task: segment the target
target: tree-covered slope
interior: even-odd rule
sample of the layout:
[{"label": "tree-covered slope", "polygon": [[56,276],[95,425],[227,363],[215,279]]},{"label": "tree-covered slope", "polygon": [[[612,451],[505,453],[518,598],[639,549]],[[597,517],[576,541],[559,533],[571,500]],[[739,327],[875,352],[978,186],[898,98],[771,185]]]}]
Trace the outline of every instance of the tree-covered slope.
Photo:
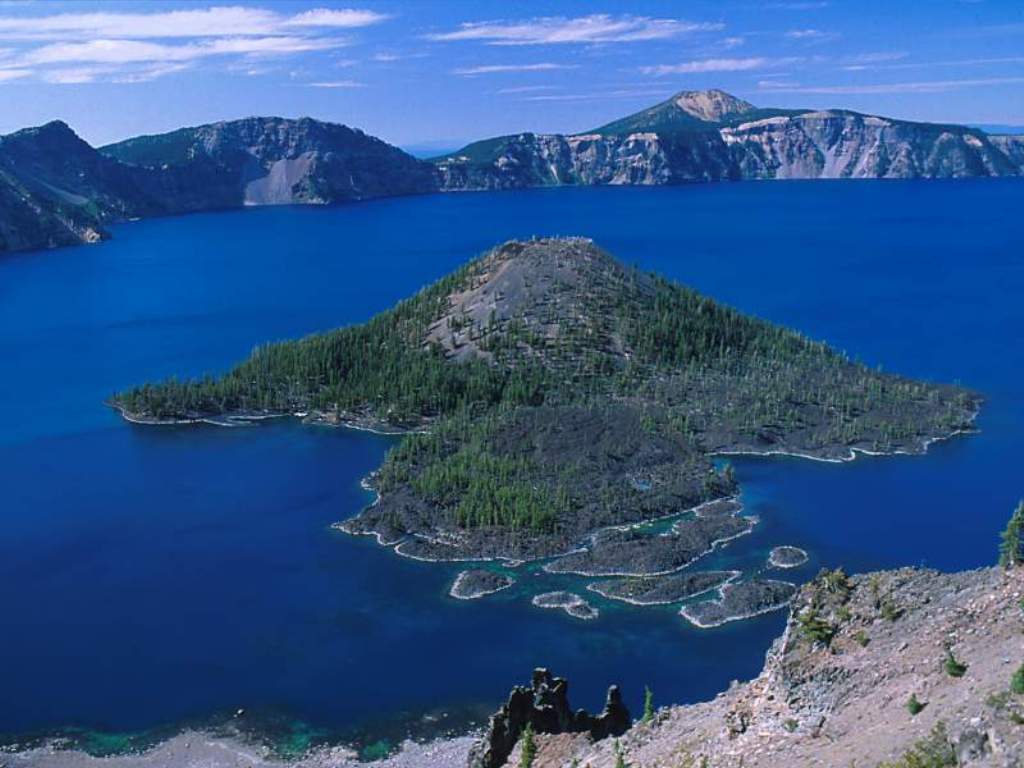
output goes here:
[{"label": "tree-covered slope", "polygon": [[790,452],[825,458],[846,458],[852,450],[920,452],[929,441],[968,427],[978,406],[975,396],[958,388],[921,383],[867,369],[818,342],[724,306],[681,285],[623,265],[585,239],[546,239],[504,244],[364,324],[260,348],[224,377],[146,385],[115,396],[113,404],[138,421],[183,421],[297,412],[309,420],[428,431],[407,436],[388,458],[375,482],[383,498],[348,527],[394,543],[405,539],[403,553],[433,558],[481,553],[504,556],[560,552],[596,528],[676,513],[735,491],[731,474],[714,471],[708,455],[727,451]]}]

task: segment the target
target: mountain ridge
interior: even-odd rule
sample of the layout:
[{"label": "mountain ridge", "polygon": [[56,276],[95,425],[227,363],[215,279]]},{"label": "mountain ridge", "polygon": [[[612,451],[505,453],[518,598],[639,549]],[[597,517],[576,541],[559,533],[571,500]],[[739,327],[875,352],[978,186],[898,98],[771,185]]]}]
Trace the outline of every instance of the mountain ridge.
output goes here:
[{"label": "mountain ridge", "polygon": [[423,161],[358,129],[313,118],[246,117],[131,138],[95,149],[78,137],[66,123],[58,120],[0,137],[0,252],[95,242],[108,236],[108,225],[134,218],[256,205],[337,203],[399,195],[571,185],[665,185],[719,180],[853,178],[953,178],[1024,175],[1024,136],[988,134],[978,128],[897,120],[844,110],[789,110],[762,108],[714,88],[708,91],[682,91],[657,104],[587,132],[571,134],[523,133],[480,140],[441,157]]}]

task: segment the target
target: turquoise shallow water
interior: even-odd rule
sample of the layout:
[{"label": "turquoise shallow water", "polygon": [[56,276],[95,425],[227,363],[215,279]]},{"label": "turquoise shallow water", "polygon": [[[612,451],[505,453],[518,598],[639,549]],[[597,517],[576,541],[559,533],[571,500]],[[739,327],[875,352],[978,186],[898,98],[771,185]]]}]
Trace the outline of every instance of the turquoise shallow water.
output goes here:
[{"label": "turquoise shallow water", "polygon": [[812,557],[792,578],[806,577],[825,564],[853,569],[921,563],[947,570],[991,563],[997,532],[1024,489],[1018,465],[1023,440],[1024,231],[1019,227],[1024,182],[988,181],[729,184],[662,189],[571,189],[411,198],[332,208],[275,208],[154,220],[117,227],[114,240],[98,246],[10,256],[0,260],[0,490],[0,734],[81,726],[119,732],[198,721],[243,707],[256,718],[302,720],[311,733],[379,732],[388,720],[493,706],[538,663],[571,677],[575,703],[597,707],[609,682],[622,683],[634,708],[650,683],[659,702],[699,700],[756,671],[784,621],[780,613],[704,632],[691,628],[669,608],[640,610],[596,600],[603,615],[589,623],[530,606],[529,595],[573,583],[525,574],[519,587],[470,604],[445,598],[456,569],[412,562],[328,528],[368,501],[358,481],[380,462],[390,438],[279,421],[252,428],[141,428],[124,423],[101,404],[112,391],[146,379],[223,370],[257,343],[361,321],[504,238],[537,234],[587,234],[626,261],[663,272],[740,308],[801,329],[869,362],[910,375],[963,383],[985,393],[980,434],[936,445],[928,456],[866,459],[842,466],[781,458],[735,460],[747,510],[762,520],[754,532],[706,560],[708,567],[755,567],[777,543],[801,545]]}]

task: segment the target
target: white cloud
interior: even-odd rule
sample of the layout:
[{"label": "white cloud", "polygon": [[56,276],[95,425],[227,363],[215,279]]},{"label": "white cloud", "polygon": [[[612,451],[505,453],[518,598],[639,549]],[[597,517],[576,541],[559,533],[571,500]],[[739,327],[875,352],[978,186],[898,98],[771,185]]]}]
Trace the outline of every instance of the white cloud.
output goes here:
[{"label": "white cloud", "polygon": [[364,83],[352,80],[336,80],[334,81],[324,81],[307,83],[306,85],[310,87],[332,89],[344,89],[361,88],[366,87]]},{"label": "white cloud", "polygon": [[109,64],[146,62],[191,61],[211,56],[232,55],[266,56],[325,50],[344,46],[346,41],[336,38],[281,37],[233,37],[176,45],[137,40],[102,39],[85,42],[52,43],[32,50],[20,57],[20,61],[30,65],[76,63],[105,63]]},{"label": "white cloud", "polygon": [[281,59],[307,53],[335,50],[352,42],[338,32],[379,23],[390,17],[375,11],[350,8],[317,8],[291,14],[257,7],[193,5],[179,10],[152,12],[127,12],[55,13],[35,15],[11,15],[0,12],[0,40],[9,40],[16,48],[0,48],[0,65],[9,70],[31,70],[43,82],[64,83],[94,82],[102,79],[114,82],[142,82],[181,70],[195,62],[216,57],[226,59],[229,71],[250,72],[262,60],[273,57]]},{"label": "white cloud", "polygon": [[453,74],[468,76],[484,74],[562,70],[578,68],[578,65],[559,64],[547,62],[540,63],[493,65],[484,65],[452,70]]},{"label": "white cloud", "polygon": [[993,78],[874,84],[811,86],[788,83],[778,86],[767,83],[759,84],[763,90],[790,93],[823,94],[915,94],[941,93],[968,88],[1024,83],[1024,77],[997,77]]},{"label": "white cloud", "polygon": [[618,89],[609,91],[586,93],[526,96],[521,100],[526,101],[534,101],[538,102],[549,101],[584,101],[599,100],[611,98],[667,98],[670,94],[669,90],[655,90]]},{"label": "white cloud", "polygon": [[716,58],[696,60],[674,64],[665,64],[640,67],[640,71],[645,74],[660,76],[676,74],[683,74],[717,72],[748,71],[793,63],[798,60],[792,57],[783,59],[773,59],[762,57],[747,57],[745,58]]},{"label": "white cloud", "polygon": [[22,78],[29,76],[32,74],[31,70],[21,69],[0,69],[0,83]]},{"label": "white cloud", "polygon": [[528,86],[519,86],[499,89],[494,93],[501,95],[507,95],[529,93],[556,90],[561,86],[545,85],[530,85]]},{"label": "white cloud", "polygon": [[797,29],[786,31],[785,36],[790,39],[802,41],[806,42],[821,43],[834,40],[840,37],[839,33],[811,28]]},{"label": "white cloud", "polygon": [[632,42],[673,38],[690,32],[721,30],[724,25],[717,23],[700,23],[668,18],[655,18],[643,16],[593,14],[587,16],[571,18],[561,17],[542,17],[518,21],[464,22],[454,31],[427,35],[428,39],[439,41],[482,41],[495,45],[517,45]]},{"label": "white cloud", "polygon": [[387,20],[387,16],[372,11],[351,9],[318,9],[288,16],[264,9],[239,6],[213,6],[211,7],[148,13],[65,13],[37,16],[0,16],[0,38],[28,40],[109,38],[194,38],[230,35],[264,35],[285,33],[289,28],[330,29],[363,27]]},{"label": "white cloud", "polygon": [[347,28],[365,27],[382,22],[390,18],[390,16],[369,10],[349,9],[330,9],[320,8],[301,13],[284,22],[284,26]]}]

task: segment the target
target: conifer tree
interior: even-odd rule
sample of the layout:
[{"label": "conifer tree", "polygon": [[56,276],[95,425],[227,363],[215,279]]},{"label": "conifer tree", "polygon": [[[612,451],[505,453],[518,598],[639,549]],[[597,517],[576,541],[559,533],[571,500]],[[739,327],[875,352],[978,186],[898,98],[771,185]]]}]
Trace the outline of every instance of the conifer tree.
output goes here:
[{"label": "conifer tree", "polygon": [[1001,536],[1001,541],[999,549],[999,564],[1003,567],[1009,569],[1020,564],[1024,555],[1022,551],[1022,534],[1024,534],[1024,500],[1018,504]]}]

